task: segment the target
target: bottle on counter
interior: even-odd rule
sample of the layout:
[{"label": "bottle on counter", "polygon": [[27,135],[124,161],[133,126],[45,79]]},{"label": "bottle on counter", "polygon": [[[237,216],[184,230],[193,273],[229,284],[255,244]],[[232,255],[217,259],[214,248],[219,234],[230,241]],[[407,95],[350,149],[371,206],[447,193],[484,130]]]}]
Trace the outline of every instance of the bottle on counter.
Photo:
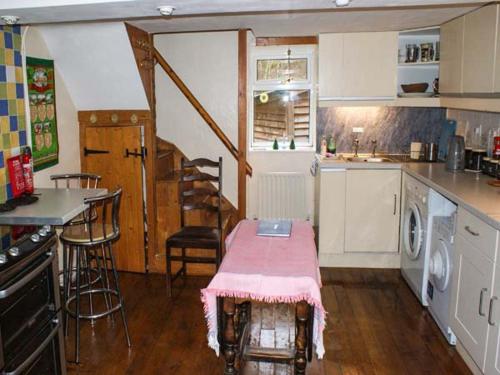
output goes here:
[{"label": "bottle on counter", "polygon": [[22,167],[25,186],[25,193],[29,195],[34,192],[33,171],[33,164],[31,150],[29,146],[25,146],[21,159],[22,161]]},{"label": "bottle on counter", "polygon": [[322,156],[326,156],[327,150],[327,141],[325,137],[323,136],[321,140],[320,155]]},{"label": "bottle on counter", "polygon": [[327,147],[327,152],[331,154],[336,154],[336,144],[334,139],[333,136],[332,136],[329,141]]}]

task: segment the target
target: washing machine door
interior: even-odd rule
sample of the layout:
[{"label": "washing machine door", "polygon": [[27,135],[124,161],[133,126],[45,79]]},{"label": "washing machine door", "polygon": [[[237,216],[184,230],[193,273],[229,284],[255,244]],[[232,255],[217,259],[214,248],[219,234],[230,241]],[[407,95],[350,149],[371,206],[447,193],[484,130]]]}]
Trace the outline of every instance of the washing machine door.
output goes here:
[{"label": "washing machine door", "polygon": [[446,243],[441,239],[433,242],[430,259],[429,268],[430,274],[433,280],[433,283],[438,290],[442,292],[445,291],[448,286],[450,281],[451,269],[451,260],[448,247]]},{"label": "washing machine door", "polygon": [[405,212],[403,227],[403,241],[405,250],[410,259],[417,259],[420,253],[422,247],[424,234],[421,214],[416,203],[410,202],[406,211]]}]

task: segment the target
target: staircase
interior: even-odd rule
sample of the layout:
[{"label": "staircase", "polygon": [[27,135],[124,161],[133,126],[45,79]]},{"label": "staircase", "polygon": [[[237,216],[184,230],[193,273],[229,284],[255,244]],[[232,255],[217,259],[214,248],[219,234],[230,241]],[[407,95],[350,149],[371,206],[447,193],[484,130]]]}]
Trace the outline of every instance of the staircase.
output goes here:
[{"label": "staircase", "polygon": [[[179,174],[181,158],[185,156],[175,145],[157,137],[156,173],[157,231],[157,252],[156,257],[160,258],[165,256],[165,242],[168,237],[180,229],[179,186]],[[237,209],[225,198],[223,198],[222,205],[223,227],[223,239],[227,236],[237,223]],[[198,225],[217,226],[217,214],[204,211],[192,211],[187,213],[186,219],[186,223],[190,225]],[[215,271],[215,266],[207,264],[187,264],[187,270],[188,274],[195,275],[212,275]],[[211,256],[212,253],[204,249],[188,249],[187,251],[196,256]],[[215,190],[214,186],[208,182],[198,183],[199,187]],[[175,273],[180,265],[176,267],[175,262],[172,269]]]}]

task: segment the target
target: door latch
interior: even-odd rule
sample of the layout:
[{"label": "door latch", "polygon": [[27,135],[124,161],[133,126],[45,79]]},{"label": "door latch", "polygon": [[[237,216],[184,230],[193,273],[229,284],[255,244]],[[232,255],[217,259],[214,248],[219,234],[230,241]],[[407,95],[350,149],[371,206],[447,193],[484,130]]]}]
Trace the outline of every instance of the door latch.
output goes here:
[{"label": "door latch", "polygon": [[101,150],[89,149],[86,147],[84,147],[84,156],[87,156],[91,154],[108,154],[111,153],[107,150]]},{"label": "door latch", "polygon": [[141,147],[141,149],[139,152],[136,147],[133,152],[132,150],[131,152],[128,148],[126,148],[125,153],[125,157],[127,158],[131,156],[138,157],[140,157],[143,161],[147,153],[147,151],[145,147]]}]

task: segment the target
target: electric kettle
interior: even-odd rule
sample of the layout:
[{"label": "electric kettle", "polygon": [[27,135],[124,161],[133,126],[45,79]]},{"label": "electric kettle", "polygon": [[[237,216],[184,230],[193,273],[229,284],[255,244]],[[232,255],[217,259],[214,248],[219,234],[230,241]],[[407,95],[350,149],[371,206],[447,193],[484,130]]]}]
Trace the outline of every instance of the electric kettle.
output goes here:
[{"label": "electric kettle", "polygon": [[446,169],[450,171],[463,171],[465,167],[465,146],[464,137],[455,135],[455,136],[450,137],[448,144],[448,151],[446,159]]}]

